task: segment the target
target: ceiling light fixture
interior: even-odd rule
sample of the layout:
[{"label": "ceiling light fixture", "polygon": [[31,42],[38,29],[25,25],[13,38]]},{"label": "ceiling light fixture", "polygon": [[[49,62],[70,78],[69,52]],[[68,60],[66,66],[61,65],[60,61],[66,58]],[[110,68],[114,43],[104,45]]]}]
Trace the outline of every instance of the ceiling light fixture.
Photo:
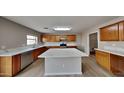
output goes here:
[{"label": "ceiling light fixture", "polygon": [[69,31],[73,28],[69,27],[54,27],[53,30],[56,31]]}]

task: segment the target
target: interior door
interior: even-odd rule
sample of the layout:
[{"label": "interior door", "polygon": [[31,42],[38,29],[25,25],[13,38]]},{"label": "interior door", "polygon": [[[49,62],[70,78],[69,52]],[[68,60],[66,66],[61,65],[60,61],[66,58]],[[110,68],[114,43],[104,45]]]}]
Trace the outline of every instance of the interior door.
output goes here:
[{"label": "interior door", "polygon": [[95,54],[95,50],[93,49],[98,48],[98,40],[97,33],[93,33],[89,35],[89,44],[90,50],[90,54]]}]

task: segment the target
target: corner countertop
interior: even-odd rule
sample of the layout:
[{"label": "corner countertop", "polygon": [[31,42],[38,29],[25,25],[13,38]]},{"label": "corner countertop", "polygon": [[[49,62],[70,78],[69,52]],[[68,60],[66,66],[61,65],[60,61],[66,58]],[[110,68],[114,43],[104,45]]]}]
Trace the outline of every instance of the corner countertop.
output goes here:
[{"label": "corner countertop", "polygon": [[52,58],[65,57],[85,57],[89,56],[85,53],[75,48],[57,48],[53,49],[50,49],[45,52],[39,56],[37,57],[42,58]]},{"label": "corner countertop", "polygon": [[122,51],[118,51],[115,49],[116,50],[111,50],[99,48],[94,49],[96,50],[106,52],[112,54],[124,57],[124,52]]},{"label": "corner countertop", "polygon": [[30,51],[34,50],[38,48],[45,47],[42,45],[40,45],[33,48],[33,47],[20,48],[13,49],[11,50],[5,51],[1,53],[0,52],[0,56],[14,56],[15,55],[24,53]]}]

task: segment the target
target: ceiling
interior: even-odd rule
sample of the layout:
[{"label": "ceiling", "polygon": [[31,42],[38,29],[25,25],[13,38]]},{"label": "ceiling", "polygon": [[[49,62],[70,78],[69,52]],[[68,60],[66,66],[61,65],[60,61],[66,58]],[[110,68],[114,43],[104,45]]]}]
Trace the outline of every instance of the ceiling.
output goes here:
[{"label": "ceiling", "polygon": [[[39,32],[46,33],[64,33],[66,32],[57,32],[50,30],[52,27],[59,26],[71,26],[72,28],[72,30],[66,33],[78,33],[87,30],[85,29],[89,29],[97,25],[102,24],[115,18],[117,18],[117,16],[4,16],[4,18],[6,18],[10,20],[25,26],[35,30]],[[44,29],[44,27],[48,27],[50,29]]]}]

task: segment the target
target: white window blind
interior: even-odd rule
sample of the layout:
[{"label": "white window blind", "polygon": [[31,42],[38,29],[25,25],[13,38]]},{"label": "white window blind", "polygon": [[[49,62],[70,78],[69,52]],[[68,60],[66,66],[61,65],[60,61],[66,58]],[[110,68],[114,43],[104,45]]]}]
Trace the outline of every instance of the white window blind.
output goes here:
[{"label": "white window blind", "polygon": [[38,42],[38,37],[37,36],[27,35],[27,45],[31,45],[39,43]]}]

